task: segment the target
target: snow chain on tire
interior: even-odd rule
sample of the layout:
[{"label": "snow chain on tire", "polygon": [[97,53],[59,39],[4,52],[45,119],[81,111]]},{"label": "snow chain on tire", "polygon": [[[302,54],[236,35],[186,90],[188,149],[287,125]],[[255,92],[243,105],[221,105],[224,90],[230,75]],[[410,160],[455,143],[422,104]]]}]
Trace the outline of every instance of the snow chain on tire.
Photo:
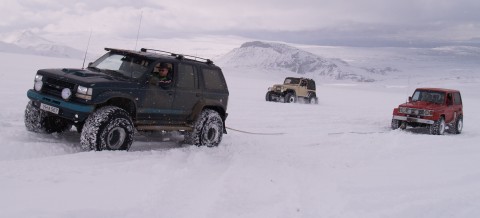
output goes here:
[{"label": "snow chain on tire", "polygon": [[37,108],[33,106],[30,100],[25,109],[24,122],[27,129],[29,131],[41,133],[55,133],[53,132],[61,133],[66,131],[70,129],[72,125],[65,119],[55,115],[52,115],[47,112]]},{"label": "snow chain on tire", "polygon": [[221,141],[223,136],[224,126],[223,120],[217,111],[210,109],[204,109],[199,116],[195,122],[192,131],[186,133],[184,142],[187,144],[192,144],[192,145],[213,147],[214,146],[218,146]]},{"label": "snow chain on tire", "polygon": [[81,135],[81,146],[86,150],[128,150],[133,142],[134,132],[134,128],[133,123],[128,113],[123,109],[113,106],[107,106],[99,109],[91,114],[87,119],[84,125]]}]

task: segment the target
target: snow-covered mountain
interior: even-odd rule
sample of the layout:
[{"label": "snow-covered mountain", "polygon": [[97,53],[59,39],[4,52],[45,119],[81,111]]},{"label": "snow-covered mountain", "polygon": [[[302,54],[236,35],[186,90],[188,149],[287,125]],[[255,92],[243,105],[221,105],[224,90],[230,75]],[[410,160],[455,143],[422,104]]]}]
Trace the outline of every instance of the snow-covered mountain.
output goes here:
[{"label": "snow-covered mountain", "polygon": [[84,52],[68,46],[59,44],[48,40],[36,34],[31,31],[21,31],[23,32],[12,33],[8,35],[3,37],[3,43],[0,43],[0,51],[16,53],[23,53],[46,56],[55,57],[78,58],[83,58]]},{"label": "snow-covered mountain", "polygon": [[[375,81],[371,76],[354,73],[348,63],[340,59],[328,59],[306,51],[285,44],[268,42],[253,41],[244,43],[238,48],[236,48],[222,57],[217,61],[220,65],[237,68],[252,68],[280,72],[289,72],[298,74],[301,76],[320,77],[338,80],[371,81]],[[369,71],[363,70],[365,74],[373,73],[371,69]]]}]

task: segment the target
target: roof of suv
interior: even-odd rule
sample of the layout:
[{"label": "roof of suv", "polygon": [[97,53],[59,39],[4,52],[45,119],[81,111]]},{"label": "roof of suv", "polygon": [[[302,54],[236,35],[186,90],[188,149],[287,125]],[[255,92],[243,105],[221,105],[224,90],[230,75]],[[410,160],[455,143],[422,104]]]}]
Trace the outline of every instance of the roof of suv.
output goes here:
[{"label": "roof of suv", "polygon": [[[185,60],[198,63],[210,66],[217,66],[209,59],[207,59],[194,56],[178,54],[170,52],[160,50],[148,49],[142,48],[140,51],[130,50],[111,48],[105,48],[106,51],[111,51],[115,53],[124,54],[131,54],[140,56],[145,57],[151,59],[157,59],[159,58],[177,60]],[[191,57],[196,58],[194,59],[189,58],[185,58],[185,56]],[[205,61],[201,61],[197,60],[196,59],[206,60]],[[148,50],[155,51],[153,52],[149,52]]]},{"label": "roof of suv", "polygon": [[436,88],[417,88],[417,90],[428,90],[442,92],[458,92],[460,91],[452,89]]},{"label": "roof of suv", "polygon": [[290,79],[299,79],[312,80],[313,82],[313,79],[301,77],[286,77],[286,79],[292,78]]}]

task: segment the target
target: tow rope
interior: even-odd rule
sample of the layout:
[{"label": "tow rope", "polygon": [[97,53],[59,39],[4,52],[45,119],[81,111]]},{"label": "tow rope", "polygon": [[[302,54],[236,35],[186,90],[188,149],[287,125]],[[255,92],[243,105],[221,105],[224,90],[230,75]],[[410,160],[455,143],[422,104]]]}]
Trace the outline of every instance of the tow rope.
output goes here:
[{"label": "tow rope", "polygon": [[373,132],[356,132],[350,131],[352,132],[340,132],[328,133],[328,135],[334,135],[349,134],[366,134],[364,135],[369,134],[378,134],[389,133],[385,131]]},{"label": "tow rope", "polygon": [[257,135],[283,135],[286,133],[258,133],[245,131],[232,128],[228,127],[225,128],[233,131],[244,133],[246,134]]}]

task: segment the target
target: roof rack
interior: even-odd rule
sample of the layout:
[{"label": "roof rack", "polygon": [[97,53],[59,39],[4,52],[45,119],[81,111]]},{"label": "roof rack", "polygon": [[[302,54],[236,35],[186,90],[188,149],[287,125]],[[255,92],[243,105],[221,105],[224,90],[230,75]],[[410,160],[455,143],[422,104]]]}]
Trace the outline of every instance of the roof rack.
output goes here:
[{"label": "roof rack", "polygon": [[[178,59],[181,60],[185,59],[185,57],[190,57],[189,61],[190,60],[198,61],[195,59],[200,59],[205,61],[205,63],[209,64],[213,64],[213,61],[209,59],[199,57],[190,55],[177,54],[175,53],[161,50],[145,48],[141,48],[141,52],[153,51],[158,52],[165,53],[169,55],[173,56]],[[192,58],[194,59],[191,59]]]}]

